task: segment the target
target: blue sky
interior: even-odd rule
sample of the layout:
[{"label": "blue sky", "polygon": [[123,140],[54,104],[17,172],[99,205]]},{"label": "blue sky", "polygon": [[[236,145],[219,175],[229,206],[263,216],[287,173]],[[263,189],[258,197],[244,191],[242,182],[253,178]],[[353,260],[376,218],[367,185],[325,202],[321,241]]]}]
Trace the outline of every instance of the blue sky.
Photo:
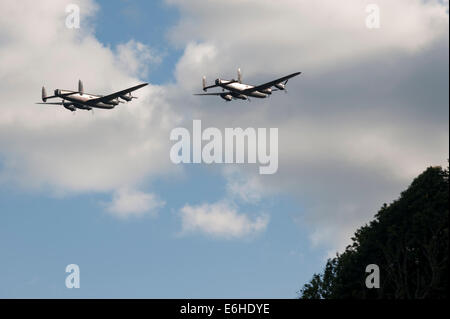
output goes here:
[{"label": "blue sky", "polygon": [[[222,191],[221,182],[216,176],[210,176],[196,168],[188,168],[190,177],[186,182],[178,183],[158,182],[158,192],[166,195],[167,206],[159,212],[159,218],[145,217],[125,221],[113,218],[101,209],[101,202],[108,199],[97,195],[71,196],[67,198],[50,197],[44,193],[29,194],[2,187],[1,199],[0,248],[2,252],[1,296],[16,298],[28,297],[147,298],[242,298],[290,298],[295,297],[301,283],[305,282],[313,272],[319,270],[323,262],[323,250],[311,250],[305,235],[307,231],[292,222],[292,215],[298,208],[287,199],[280,199],[262,206],[277,214],[267,231],[256,238],[242,241],[227,241],[196,236],[180,237],[177,233],[179,222],[176,217],[176,210],[186,202],[201,202],[208,198],[220,197]],[[69,290],[64,286],[65,266],[72,263],[79,264],[81,272],[81,288]]]},{"label": "blue sky", "polygon": [[[98,11],[88,19],[95,30],[93,40],[84,41],[62,26],[64,5],[49,0],[35,11],[31,0],[25,11],[12,0],[0,12],[0,59],[1,96],[0,117],[0,298],[295,298],[302,285],[323,268],[326,258],[345,246],[355,229],[371,219],[381,205],[392,200],[428,165],[445,164],[448,157],[448,10],[439,4],[414,3],[402,0],[398,6],[387,0],[380,0],[384,19],[380,31],[369,31],[364,27],[365,9],[359,0],[346,7],[331,0],[319,10],[309,3],[250,0],[242,1],[97,1]],[[189,127],[194,119],[202,119],[204,125],[219,127],[278,127],[280,132],[280,160],[278,174],[257,177],[255,166],[238,167],[237,178],[218,165],[183,165],[181,169],[168,161],[169,130],[179,125]],[[117,83],[151,82],[147,89],[135,93],[141,98],[110,113],[95,112],[95,116],[77,111],[75,116],[63,109],[37,108],[34,104],[41,85],[75,85],[80,75],[89,91],[117,88]],[[199,90],[201,76],[207,74],[209,82],[217,75],[234,76],[237,66],[244,70],[244,81],[257,82],[301,70],[303,76],[289,81],[289,94],[278,94],[264,101],[226,103],[220,99],[191,97]],[[182,207],[231,202],[241,217],[268,216],[268,223],[261,232],[229,239],[209,233],[205,228],[183,234]],[[123,187],[157,197],[166,204],[157,211],[121,218],[108,210]],[[81,267],[81,289],[65,288],[65,267],[73,263]],[[130,40],[142,43],[148,52],[161,58],[160,63],[149,63]],[[132,43],[123,50],[131,61],[123,61],[118,52],[124,43]],[[36,35],[36,17],[46,14]],[[89,8],[91,0],[82,0],[81,13]],[[246,201],[246,191],[257,196],[260,200]],[[149,64],[149,73],[140,73]]]},{"label": "blue sky", "polygon": [[176,63],[183,53],[181,49],[177,49],[168,42],[167,35],[168,29],[176,23],[179,16],[177,9],[161,1],[148,1],[139,0],[135,1],[99,1],[100,11],[94,24],[96,29],[96,35],[102,43],[113,46],[134,39],[150,46],[163,56],[161,64],[156,66],[154,70],[148,75],[148,81],[155,84],[161,84],[173,81],[173,71]]}]

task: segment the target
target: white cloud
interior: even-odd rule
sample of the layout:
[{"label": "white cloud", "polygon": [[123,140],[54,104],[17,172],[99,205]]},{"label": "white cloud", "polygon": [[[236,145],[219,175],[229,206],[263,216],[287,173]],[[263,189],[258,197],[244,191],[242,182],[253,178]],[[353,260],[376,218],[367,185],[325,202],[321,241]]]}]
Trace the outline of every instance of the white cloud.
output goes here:
[{"label": "white cloud", "polygon": [[108,204],[107,209],[108,211],[121,218],[125,218],[133,216],[141,216],[145,214],[149,214],[154,216],[157,214],[157,210],[165,206],[165,202],[158,199],[156,195],[151,193],[146,193],[126,188],[122,188],[115,193],[113,197],[112,202]]},{"label": "white cloud", "polygon": [[226,188],[228,197],[235,200],[241,201],[245,203],[253,204],[257,204],[266,196],[274,194],[275,190],[271,189],[269,185],[265,185],[260,177],[260,175],[246,174],[240,169],[236,165],[224,167],[223,173],[226,180]]},{"label": "white cloud", "polygon": [[235,178],[229,177],[227,183],[227,190],[231,195],[236,197],[241,200],[248,203],[252,203],[257,204],[262,198],[262,192],[264,192],[264,187],[258,183],[258,179],[254,176],[246,177],[241,173],[237,173]]},{"label": "white cloud", "polygon": [[132,39],[125,44],[121,44],[117,46],[117,54],[119,63],[122,68],[126,73],[134,75],[140,77],[144,77],[148,75],[149,69],[149,65],[153,65],[161,63],[162,59],[161,55],[159,55],[150,48],[144,44],[136,41]]},{"label": "white cloud", "polygon": [[[167,0],[181,10],[181,20],[170,33],[172,41],[179,46],[188,46],[178,72],[179,80],[188,80],[181,76],[185,74],[191,75],[207,71],[213,74],[219,69],[222,74],[245,64],[245,71],[248,76],[255,74],[277,74],[299,69],[307,73],[325,70],[344,64],[369,59],[376,55],[395,52],[413,53],[425,47],[445,34],[448,27],[448,17],[446,6],[436,1],[406,0],[393,1],[381,0],[376,2],[381,11],[381,29],[372,30],[367,28],[365,22],[367,15],[366,6],[374,1],[351,0],[344,2],[325,0],[312,1],[306,0],[285,0],[281,1],[265,0],[213,1],[195,0]],[[201,59],[201,63],[186,63],[199,61],[195,58],[199,50],[215,52],[216,60]]]},{"label": "white cloud", "polygon": [[68,29],[65,25],[65,7],[70,1],[47,1],[36,3],[32,1],[0,1],[0,94],[3,100],[0,109],[0,181],[28,188],[44,189],[59,193],[84,192],[88,191],[109,192],[127,185],[133,186],[156,175],[171,174],[173,167],[166,157],[169,151],[168,133],[179,119],[168,102],[166,88],[150,85],[134,93],[140,98],[127,104],[120,104],[112,111],[96,110],[94,115],[85,111],[78,111],[74,114],[61,107],[55,107],[33,104],[40,101],[40,87],[45,85],[49,93],[56,88],[70,89],[76,87],[78,79],[82,79],[87,92],[102,94],[113,92],[143,82],[139,77],[146,68],[159,61],[152,53],[151,48],[132,40],[113,49],[106,47],[95,38],[90,22],[97,6],[92,0],[78,1],[81,13],[81,29]]},{"label": "white cloud", "polygon": [[196,206],[185,205],[180,211],[182,224],[182,233],[200,232],[208,235],[212,237],[230,239],[241,238],[249,236],[253,236],[265,230],[269,221],[268,215],[261,215],[257,216],[252,219],[245,214],[238,213],[234,206],[227,202],[222,201],[211,204],[204,204]]}]

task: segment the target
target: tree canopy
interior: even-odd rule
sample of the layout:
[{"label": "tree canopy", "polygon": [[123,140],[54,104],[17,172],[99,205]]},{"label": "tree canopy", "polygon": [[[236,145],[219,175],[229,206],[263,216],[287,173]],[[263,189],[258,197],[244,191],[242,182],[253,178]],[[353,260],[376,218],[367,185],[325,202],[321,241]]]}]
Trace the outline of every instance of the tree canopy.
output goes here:
[{"label": "tree canopy", "polygon": [[[314,274],[312,278],[300,291],[300,299],[340,299],[344,298],[363,299],[401,299],[448,298],[448,275],[449,223],[448,208],[449,194],[448,167],[445,171],[440,167],[430,167],[415,179],[406,191],[402,192],[400,197],[389,205],[384,204],[371,222],[358,229],[352,238],[352,244],[347,247],[344,252],[327,261],[325,268],[321,274]],[[378,265],[380,272],[380,288],[366,288],[366,267],[369,263]]]}]

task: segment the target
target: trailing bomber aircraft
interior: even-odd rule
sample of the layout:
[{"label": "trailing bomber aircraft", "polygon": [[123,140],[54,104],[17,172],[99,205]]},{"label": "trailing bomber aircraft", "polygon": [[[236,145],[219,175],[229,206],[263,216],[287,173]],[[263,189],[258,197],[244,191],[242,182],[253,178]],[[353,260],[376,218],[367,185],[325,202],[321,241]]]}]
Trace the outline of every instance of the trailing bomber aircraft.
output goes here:
[{"label": "trailing bomber aircraft", "polygon": [[219,96],[226,101],[230,101],[236,99],[246,100],[250,101],[249,97],[262,98],[266,98],[271,95],[275,91],[286,91],[286,85],[289,79],[299,75],[302,72],[297,72],[269,82],[261,85],[255,86],[244,84],[242,82],[241,70],[238,68],[238,79],[226,80],[220,79],[216,79],[214,85],[208,86],[206,84],[206,77],[204,76],[202,80],[203,90],[206,92],[209,88],[221,87],[223,92],[194,94],[200,96]]},{"label": "trailing bomber aircraft", "polygon": [[[132,92],[149,84],[145,83],[133,87],[104,96],[85,93],[83,88],[83,84],[81,80],[78,81],[78,91],[63,90],[59,89],[54,90],[54,95],[48,97],[44,86],[42,89],[42,101],[45,103],[35,103],[37,104],[56,105],[60,105],[73,112],[77,109],[88,110],[92,110],[93,108],[112,109],[120,103],[128,102],[137,97],[131,95]],[[62,98],[61,102],[46,103],[47,99],[51,99],[53,98]]]}]

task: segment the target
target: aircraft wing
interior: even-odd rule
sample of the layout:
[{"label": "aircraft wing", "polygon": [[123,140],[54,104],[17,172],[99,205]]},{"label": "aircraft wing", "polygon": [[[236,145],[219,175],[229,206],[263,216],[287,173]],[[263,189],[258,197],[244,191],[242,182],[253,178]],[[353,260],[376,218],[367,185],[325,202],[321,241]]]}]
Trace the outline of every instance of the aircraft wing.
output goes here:
[{"label": "aircraft wing", "polygon": [[148,83],[144,83],[139,85],[120,91],[104,96],[95,99],[89,100],[89,104],[90,103],[107,102],[119,97],[123,95],[125,95],[141,88],[147,85],[148,85]]},{"label": "aircraft wing", "polygon": [[222,92],[220,93],[206,93],[194,94],[192,95],[201,96],[219,96],[223,94],[231,94],[231,92]]},{"label": "aircraft wing", "polygon": [[258,86],[242,91],[242,94],[247,94],[253,92],[270,88],[275,85],[286,81],[293,77],[297,76],[302,73],[301,72],[298,72],[291,74],[275,80]]},{"label": "aircraft wing", "polygon": [[206,86],[202,89],[205,91],[207,91],[207,90],[212,88],[219,87],[219,85],[215,85],[215,84],[210,86]]},{"label": "aircraft wing", "polygon": [[[205,92],[209,89],[217,87],[220,87],[220,85],[214,84],[215,85],[206,86],[206,81],[204,77],[203,80],[203,91],[205,91]],[[228,81],[225,83],[222,84],[229,84],[236,83],[239,81],[232,79],[234,80]]]}]

